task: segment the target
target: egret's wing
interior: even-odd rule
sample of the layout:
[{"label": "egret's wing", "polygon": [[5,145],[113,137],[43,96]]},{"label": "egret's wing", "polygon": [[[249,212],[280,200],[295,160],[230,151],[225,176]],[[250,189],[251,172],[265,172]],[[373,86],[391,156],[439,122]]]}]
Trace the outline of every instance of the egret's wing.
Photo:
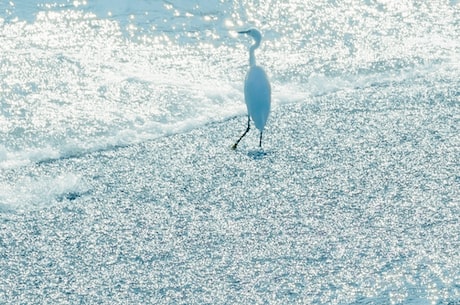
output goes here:
[{"label": "egret's wing", "polygon": [[246,77],[244,90],[245,94],[245,99],[249,114],[254,122],[255,125],[261,132],[264,128],[270,111],[271,99],[271,87],[265,72],[260,66],[254,66],[250,68]]}]

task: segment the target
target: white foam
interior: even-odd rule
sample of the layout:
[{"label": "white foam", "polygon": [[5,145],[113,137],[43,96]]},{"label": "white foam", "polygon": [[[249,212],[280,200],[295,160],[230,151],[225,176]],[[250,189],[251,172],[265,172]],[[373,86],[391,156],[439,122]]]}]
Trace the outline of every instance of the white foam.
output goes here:
[{"label": "white foam", "polygon": [[6,182],[0,183],[0,210],[14,210],[18,211],[39,208],[48,207],[64,200],[71,200],[75,199],[82,194],[88,192],[88,186],[81,175],[72,173],[66,173],[61,175],[53,177],[27,177],[15,182]]},{"label": "white foam", "polygon": [[41,148],[28,148],[24,150],[20,151],[10,151],[3,146],[0,145],[0,169],[7,169],[14,168],[27,165],[32,163],[41,161],[49,159],[56,159],[60,157],[60,153],[54,148],[48,146]]}]

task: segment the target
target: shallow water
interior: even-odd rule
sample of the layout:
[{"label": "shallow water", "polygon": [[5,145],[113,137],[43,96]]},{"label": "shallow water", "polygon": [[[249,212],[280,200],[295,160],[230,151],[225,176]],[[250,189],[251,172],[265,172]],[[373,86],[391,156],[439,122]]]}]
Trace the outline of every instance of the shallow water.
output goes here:
[{"label": "shallow water", "polygon": [[[264,2],[243,1],[211,4],[204,1],[137,1],[119,5],[109,1],[0,1],[0,79],[0,303],[14,304],[23,303],[198,303],[407,304],[459,304],[460,298],[459,232],[460,194],[460,90],[460,3],[450,0],[431,3],[378,1]],[[237,153],[228,149],[245,127],[243,80],[247,69],[249,40],[235,32],[249,25],[260,27],[265,37],[256,60],[266,68],[273,87],[273,107],[264,138],[264,150],[257,149],[257,133],[253,130],[241,143]]]}]

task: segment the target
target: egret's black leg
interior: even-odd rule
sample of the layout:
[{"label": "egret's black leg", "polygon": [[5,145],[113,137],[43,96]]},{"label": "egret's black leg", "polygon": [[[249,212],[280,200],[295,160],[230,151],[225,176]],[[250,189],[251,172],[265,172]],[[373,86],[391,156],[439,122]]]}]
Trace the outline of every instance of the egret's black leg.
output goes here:
[{"label": "egret's black leg", "polygon": [[259,147],[261,148],[262,146],[262,130],[260,133]]},{"label": "egret's black leg", "polygon": [[242,135],[236,142],[232,147],[232,149],[236,149],[238,144],[241,140],[247,133],[250,129],[250,117],[248,114],[248,125],[246,130],[245,131]]}]

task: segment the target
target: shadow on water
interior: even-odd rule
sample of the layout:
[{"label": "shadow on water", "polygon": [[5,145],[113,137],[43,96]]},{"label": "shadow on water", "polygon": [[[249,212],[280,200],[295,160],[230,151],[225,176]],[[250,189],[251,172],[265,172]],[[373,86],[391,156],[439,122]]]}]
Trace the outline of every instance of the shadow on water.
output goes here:
[{"label": "shadow on water", "polygon": [[258,149],[254,150],[249,150],[247,153],[248,157],[249,157],[255,160],[261,160],[268,156],[270,152],[262,149]]}]

